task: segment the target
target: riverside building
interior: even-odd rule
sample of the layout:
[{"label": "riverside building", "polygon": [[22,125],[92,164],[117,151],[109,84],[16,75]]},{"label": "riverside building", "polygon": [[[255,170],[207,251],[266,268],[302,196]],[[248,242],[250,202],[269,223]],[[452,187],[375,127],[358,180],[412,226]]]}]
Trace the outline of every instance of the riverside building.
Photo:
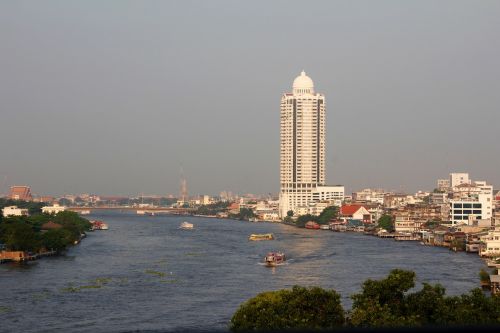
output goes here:
[{"label": "riverside building", "polygon": [[312,203],[326,201],[339,205],[344,198],[344,186],[325,186],[325,99],[324,95],[315,92],[312,79],[303,71],[294,81],[292,92],[283,94],[281,99],[280,136],[280,189],[279,209],[280,217],[286,216],[288,211],[296,213],[300,207],[306,207]]}]

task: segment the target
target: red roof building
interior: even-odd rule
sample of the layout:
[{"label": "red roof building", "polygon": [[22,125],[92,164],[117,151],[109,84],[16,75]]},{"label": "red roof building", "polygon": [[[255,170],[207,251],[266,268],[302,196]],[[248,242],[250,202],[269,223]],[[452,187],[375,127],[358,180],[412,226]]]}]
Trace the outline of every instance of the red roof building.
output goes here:
[{"label": "red roof building", "polygon": [[27,201],[31,201],[32,199],[31,191],[29,186],[12,186],[10,189],[10,193],[9,195],[10,199],[17,200]]},{"label": "red roof building", "polygon": [[345,219],[349,219],[360,220],[364,222],[371,223],[372,221],[371,215],[369,211],[362,205],[343,205],[340,210],[340,217],[344,218]]},{"label": "red roof building", "polygon": [[49,221],[41,226],[41,230],[46,230],[57,229],[62,228],[62,225],[55,223],[51,221]]}]

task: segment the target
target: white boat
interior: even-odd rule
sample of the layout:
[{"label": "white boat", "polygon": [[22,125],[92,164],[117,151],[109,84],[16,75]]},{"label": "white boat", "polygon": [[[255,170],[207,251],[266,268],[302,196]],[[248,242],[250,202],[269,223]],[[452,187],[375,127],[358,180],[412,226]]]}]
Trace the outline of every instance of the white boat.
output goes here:
[{"label": "white boat", "polygon": [[184,223],[183,221],[179,227],[179,229],[190,230],[194,228],[194,225],[191,223],[185,221]]},{"label": "white boat", "polygon": [[326,224],[327,225],[320,225],[320,229],[323,230],[329,230],[330,228],[330,226]]}]

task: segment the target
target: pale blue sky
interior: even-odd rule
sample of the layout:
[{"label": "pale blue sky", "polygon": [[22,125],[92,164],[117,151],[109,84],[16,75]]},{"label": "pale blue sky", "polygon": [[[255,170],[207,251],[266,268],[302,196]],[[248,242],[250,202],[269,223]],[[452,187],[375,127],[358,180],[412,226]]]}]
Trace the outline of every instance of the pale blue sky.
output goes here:
[{"label": "pale blue sky", "polygon": [[484,179],[500,187],[500,130],[500,1],[185,1],[0,1],[0,193],[10,184],[30,184],[36,193],[57,194],[87,192],[104,194],[179,193],[179,167],[185,168],[190,194],[215,193],[228,189],[240,193],[276,193],[279,186],[279,103],[282,92],[289,91],[293,80],[303,68],[313,78],[317,91],[327,95],[327,182],[344,184],[351,190],[374,186],[406,191],[434,188],[435,179],[446,177],[450,171],[469,171],[474,179]]}]

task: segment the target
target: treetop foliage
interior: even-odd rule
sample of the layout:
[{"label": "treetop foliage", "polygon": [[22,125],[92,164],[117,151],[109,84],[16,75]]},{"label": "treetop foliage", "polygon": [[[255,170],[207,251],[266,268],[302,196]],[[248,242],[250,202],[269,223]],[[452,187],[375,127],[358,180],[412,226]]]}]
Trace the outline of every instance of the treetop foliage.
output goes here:
[{"label": "treetop foliage", "polygon": [[340,296],[333,290],[325,290],[317,287],[307,288],[296,286],[291,290],[283,290],[262,293],[241,305],[232,318],[230,327],[232,331],[253,330],[306,329],[328,329],[340,327],[380,328],[387,327],[471,326],[500,325],[500,296],[487,296],[478,288],[460,296],[446,296],[445,288],[439,284],[433,285],[424,283],[422,289],[411,293],[408,291],[415,287],[416,276],[414,272],[398,269],[390,271],[388,276],[380,280],[366,280],[363,284],[360,292],[351,296],[353,303],[351,311],[344,311],[340,303]]}]

